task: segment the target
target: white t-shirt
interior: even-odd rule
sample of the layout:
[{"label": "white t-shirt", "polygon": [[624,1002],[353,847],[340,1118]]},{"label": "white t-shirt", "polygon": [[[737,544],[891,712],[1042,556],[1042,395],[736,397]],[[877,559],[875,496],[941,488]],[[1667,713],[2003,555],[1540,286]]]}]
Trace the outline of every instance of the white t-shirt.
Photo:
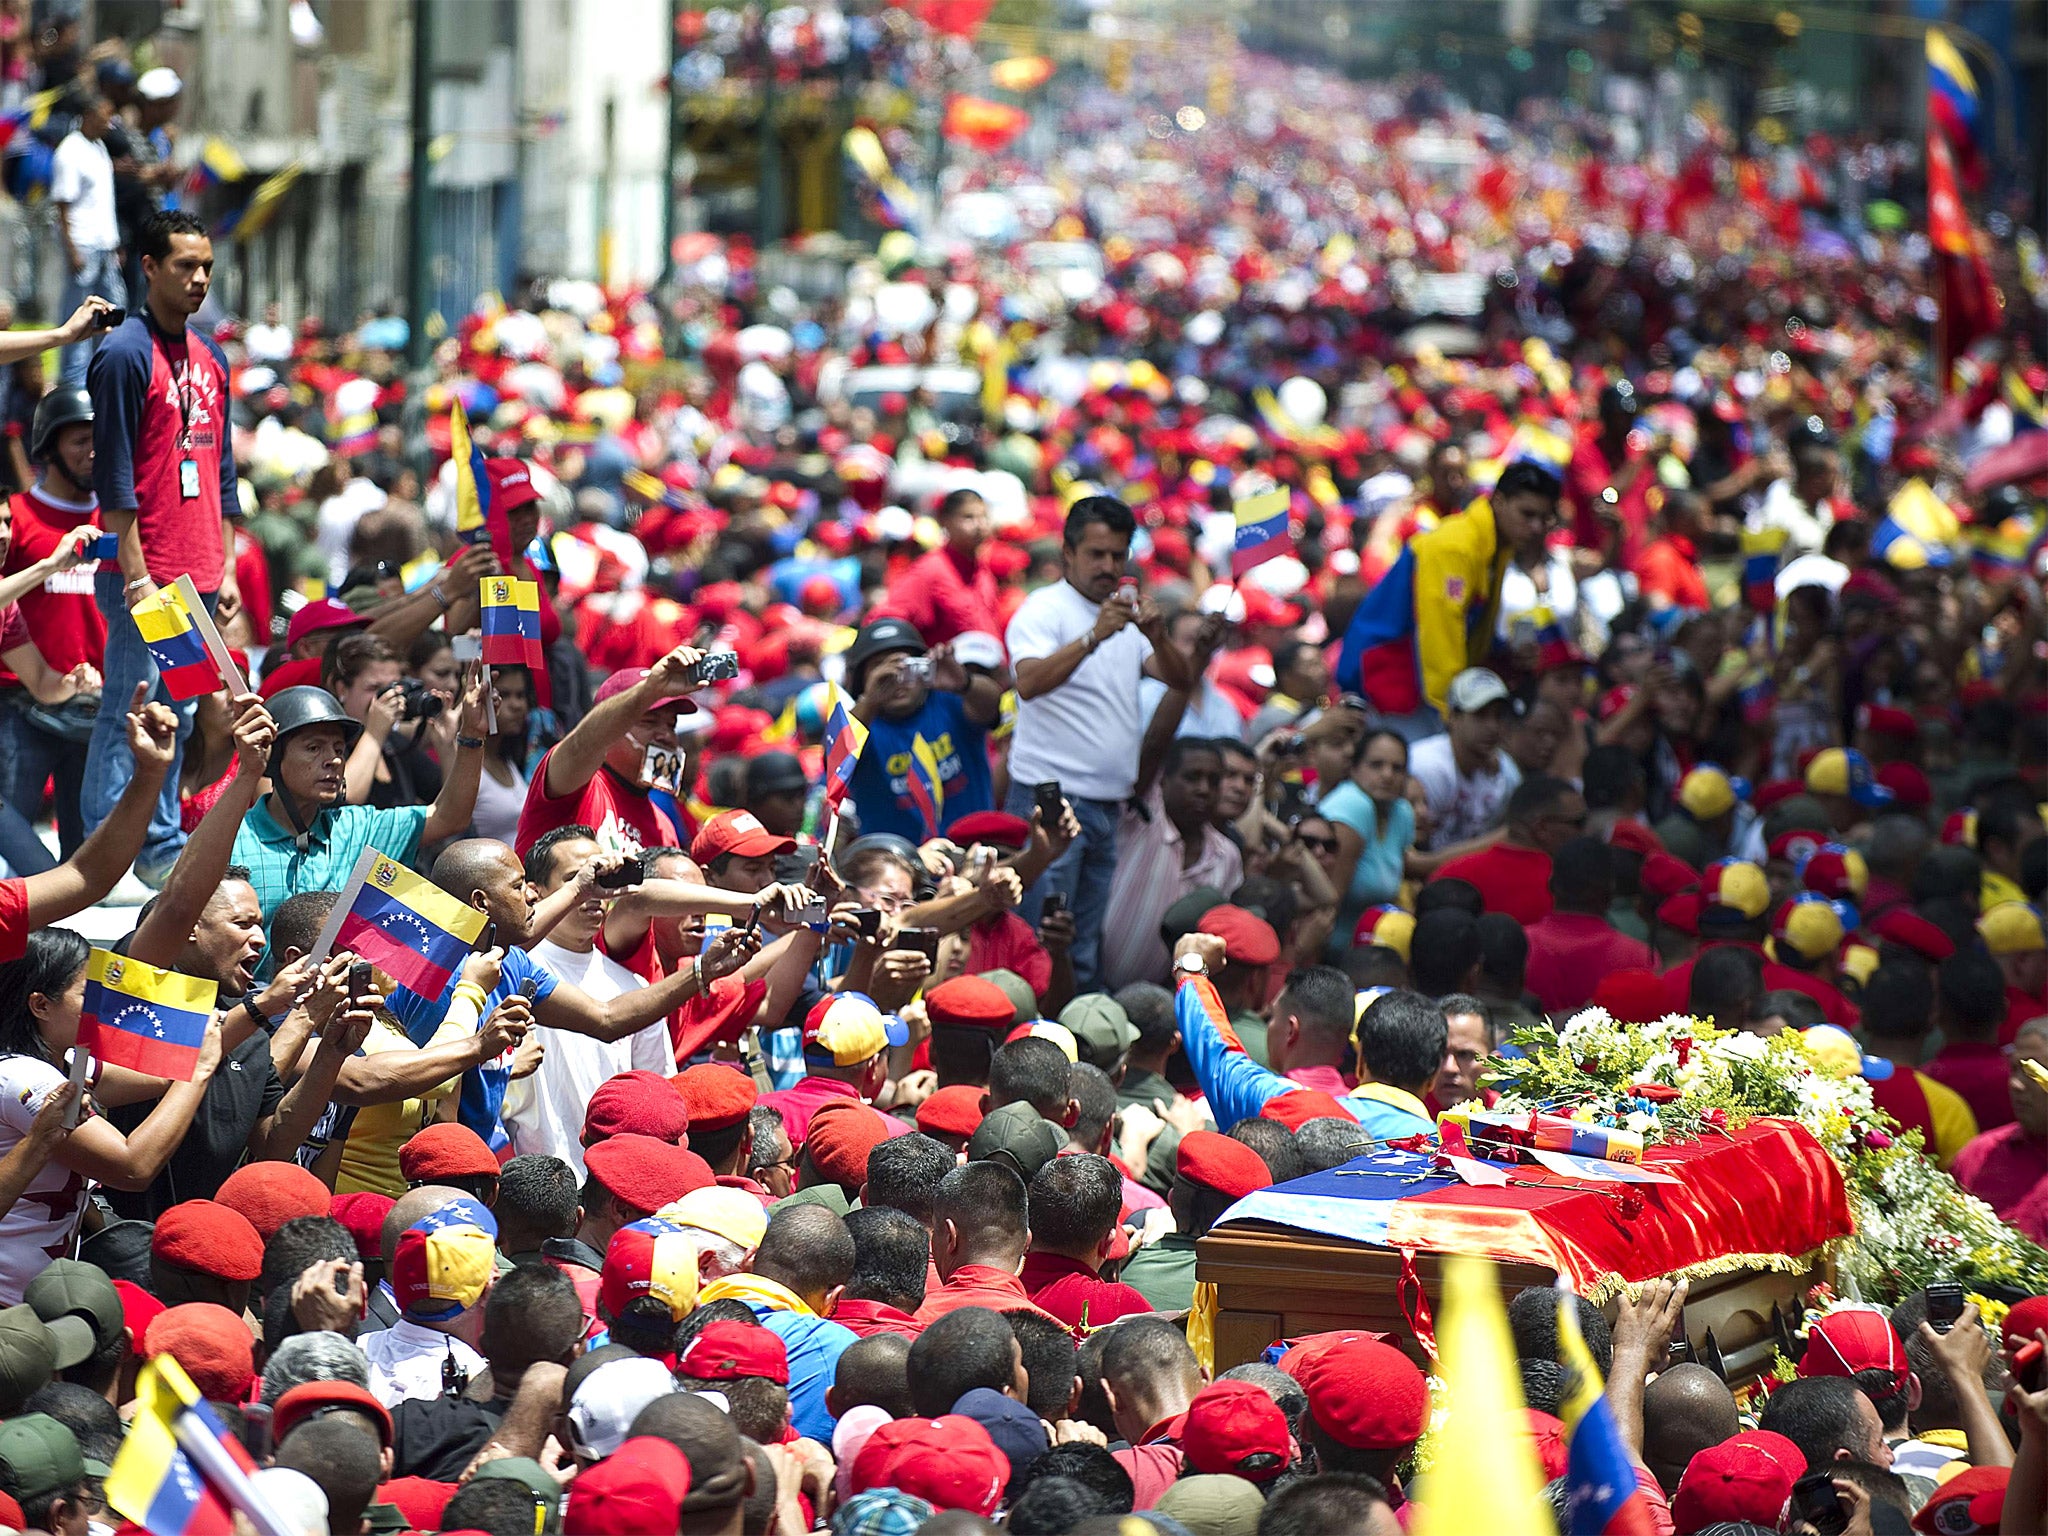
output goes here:
[{"label": "white t-shirt", "polygon": [[[544,1048],[543,1063],[535,1073],[508,1086],[501,1114],[517,1153],[553,1155],[572,1166],[579,1186],[586,1176],[581,1135],[589,1101],[599,1086],[621,1072],[640,1068],[673,1076],[676,1067],[665,1018],[617,1042],[604,1042],[582,1034],[539,1026]],[[546,967],[559,981],[573,984],[599,1003],[644,985],[640,978],[596,950],[579,954],[545,940],[529,948],[529,956]]]},{"label": "white t-shirt", "polygon": [[1523,779],[1509,753],[1499,752],[1494,772],[1462,777],[1457,770],[1449,734],[1440,734],[1412,744],[1408,771],[1423,785],[1432,820],[1432,830],[1425,846],[1430,849],[1442,848],[1475,837],[1502,824],[1508,799]]},{"label": "white t-shirt", "polygon": [[72,244],[82,251],[110,251],[120,244],[115,212],[112,161],[103,141],[91,140],[74,131],[61,141],[53,156],[50,201],[68,206],[68,225]]},{"label": "white t-shirt", "polygon": [[[1126,801],[1134,790],[1141,741],[1149,716],[1143,707],[1139,684],[1153,645],[1130,623],[1099,645],[1059,687],[1020,703],[1009,764],[1011,782],[1024,785],[1057,779],[1068,797],[1110,802]],[[1006,644],[1012,663],[1045,658],[1092,631],[1100,608],[1064,580],[1029,594],[1007,627]]]},{"label": "white t-shirt", "polygon": [[[50,1260],[68,1255],[87,1190],[85,1178],[51,1160],[5,1213],[0,1215],[0,1306],[20,1303],[26,1284],[44,1269]],[[0,1157],[14,1149],[26,1136],[39,1109],[50,1094],[66,1080],[63,1070],[29,1055],[0,1056]]]}]

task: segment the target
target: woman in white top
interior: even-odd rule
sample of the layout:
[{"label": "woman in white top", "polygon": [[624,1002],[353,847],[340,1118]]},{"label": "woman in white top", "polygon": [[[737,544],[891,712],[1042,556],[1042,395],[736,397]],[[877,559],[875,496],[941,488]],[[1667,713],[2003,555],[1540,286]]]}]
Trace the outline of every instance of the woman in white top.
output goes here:
[{"label": "woman in white top", "polygon": [[[94,1095],[101,1105],[138,1102],[161,1092],[160,1101],[136,1130],[126,1135],[88,1108],[77,1127],[56,1144],[46,1165],[0,1216],[0,1306],[18,1303],[28,1282],[53,1258],[68,1254],[91,1181],[134,1192],[148,1187],[185,1137],[223,1052],[220,1026],[217,1019],[207,1029],[192,1082],[169,1084],[118,1068],[106,1067]],[[82,1010],[90,945],[72,930],[51,927],[29,933],[24,958],[0,966],[0,1149],[11,1155],[28,1137],[50,1133],[36,1127],[39,1114],[54,1097],[68,1097],[65,1055],[75,1045]]]},{"label": "woman in white top", "polygon": [[527,796],[528,776],[526,771],[528,727],[531,707],[531,678],[525,666],[492,667],[491,673],[497,729],[488,738],[473,816],[474,835],[513,845],[520,816]]}]

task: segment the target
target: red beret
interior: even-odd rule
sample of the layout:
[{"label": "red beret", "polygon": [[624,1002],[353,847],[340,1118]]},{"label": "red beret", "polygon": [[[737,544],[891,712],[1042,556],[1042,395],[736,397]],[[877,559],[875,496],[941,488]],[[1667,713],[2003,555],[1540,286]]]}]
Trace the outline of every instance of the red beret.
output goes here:
[{"label": "red beret", "polygon": [[1799,865],[1829,842],[1829,834],[1804,828],[1794,828],[1781,833],[1768,843],[1767,852],[1769,858]]},{"label": "red beret", "polygon": [[874,1147],[889,1138],[889,1128],[882,1115],[857,1100],[834,1099],[811,1117],[803,1147],[820,1179],[856,1192],[865,1181],[869,1154]]},{"label": "red beret", "polygon": [[1266,1103],[1260,1111],[1261,1117],[1277,1121],[1293,1132],[1312,1119],[1332,1117],[1343,1119],[1353,1118],[1335,1097],[1321,1090],[1306,1088],[1295,1088],[1280,1094]]},{"label": "red beret", "polygon": [[211,1303],[188,1303],[168,1308],[150,1324],[143,1341],[143,1354],[150,1356],[168,1353],[177,1361],[208,1400],[234,1403],[244,1399],[255,1376],[252,1335],[243,1320],[223,1306]]},{"label": "red beret", "polygon": [[348,1229],[354,1241],[359,1257],[368,1260],[381,1259],[382,1225],[395,1203],[391,1197],[372,1191],[358,1191],[334,1196],[327,1213]]},{"label": "red beret", "polygon": [[321,1380],[301,1384],[288,1390],[278,1398],[274,1406],[273,1435],[281,1443],[294,1427],[319,1408],[344,1407],[364,1414],[377,1424],[384,1446],[391,1446],[393,1427],[389,1410],[364,1387],[346,1380]]},{"label": "red beret", "polygon": [[1906,908],[1896,907],[1886,912],[1869,924],[1869,932],[1880,939],[1913,951],[1931,963],[1938,964],[1955,954],[1955,944],[1946,932],[1929,920]]},{"label": "red beret", "polygon": [[242,1213],[210,1200],[194,1200],[172,1206],[156,1221],[151,1240],[151,1254],[168,1264],[227,1281],[254,1281],[261,1274],[264,1240],[251,1222]]},{"label": "red beret", "polygon": [[441,1180],[497,1176],[502,1166],[478,1133],[456,1122],[435,1123],[419,1131],[399,1149],[400,1173],[410,1185],[433,1183]]},{"label": "red beret", "polygon": [[1592,1005],[1603,1009],[1617,1020],[1630,1023],[1651,1023],[1669,1013],[1667,989],[1662,978],[1648,968],[1628,968],[1609,973],[1598,983],[1590,1000]]},{"label": "red beret", "polygon": [[1687,862],[1667,853],[1658,852],[1646,856],[1639,878],[1640,887],[1660,901],[1678,893],[1696,888],[1700,882],[1699,873]]},{"label": "red beret", "polygon": [[1931,784],[1926,775],[1918,766],[1904,762],[1893,762],[1876,769],[1875,779],[1878,784],[1893,791],[1893,809],[1906,810],[1924,810],[1932,804],[1933,796]]},{"label": "red beret", "polygon": [[1857,710],[1857,723],[1860,729],[1876,734],[1899,737],[1908,740],[1916,739],[1918,734],[1917,722],[1908,711],[1894,707],[1876,704],[1864,704]]},{"label": "red beret", "polygon": [[396,1507],[405,1518],[409,1529],[417,1531],[440,1530],[444,1509],[459,1489],[458,1484],[409,1475],[381,1484],[377,1491],[377,1501]]},{"label": "red beret", "polygon": [[1698,892],[1684,892],[1666,899],[1657,909],[1656,918],[1660,924],[1692,937],[1698,937],[1702,899]]},{"label": "red beret", "polygon": [[264,1161],[247,1164],[230,1175],[218,1188],[217,1202],[243,1214],[266,1242],[287,1221],[300,1216],[328,1215],[332,1193],[319,1178],[293,1161]]},{"label": "red beret", "polygon": [[1176,1152],[1176,1171],[1182,1177],[1235,1199],[1270,1186],[1273,1182],[1269,1169],[1259,1154],[1241,1142],[1211,1131],[1195,1131],[1182,1138]]},{"label": "red beret", "polygon": [[911,1418],[894,1420],[878,1426],[853,1459],[851,1486],[855,1492],[889,1486],[926,1501],[939,1511],[961,1509],[985,1517],[992,1516],[1000,1504],[1010,1473],[1009,1461],[980,1423],[963,1415],[948,1415],[935,1419]]},{"label": "red beret", "polygon": [[1032,825],[1022,817],[992,810],[972,813],[953,822],[946,830],[946,836],[962,847],[980,843],[1021,850],[1030,843]]},{"label": "red beret", "polygon": [[729,1380],[745,1377],[763,1377],[786,1387],[789,1382],[789,1361],[786,1347],[781,1337],[752,1321],[721,1320],[706,1325],[681,1352],[676,1361],[676,1375],[704,1380]]},{"label": "red beret", "polygon": [[1792,1441],[1774,1432],[1753,1429],[1697,1452],[1687,1465],[1672,1498],[1672,1514],[1679,1528],[1691,1532],[1724,1522],[1747,1522],[1777,1529],[1793,1485],[1807,1470],[1806,1458]]},{"label": "red beret", "polygon": [[1664,851],[1664,846],[1657,834],[1642,822],[1633,818],[1622,818],[1613,824],[1608,839],[1611,846],[1645,856]]},{"label": "red beret", "polygon": [[646,1069],[619,1073],[599,1086],[588,1101],[581,1139],[585,1147],[610,1136],[625,1133],[644,1134],[672,1144],[684,1145],[691,1121],[687,1106],[669,1079]]},{"label": "red beret", "polygon": [[759,1090],[749,1075],[730,1066],[714,1063],[703,1063],[690,1067],[668,1080],[682,1101],[690,1125],[703,1132],[726,1129],[744,1120],[755,1105]]},{"label": "red beret", "polygon": [[648,1136],[630,1133],[616,1136],[588,1148],[584,1157],[589,1172],[623,1207],[650,1214],[695,1189],[714,1186],[716,1181],[708,1165],[697,1154]]},{"label": "red beret", "polygon": [[1007,1030],[1016,1020],[1015,1008],[1000,988],[978,976],[962,976],[948,981],[926,993],[925,998],[927,1016],[934,1027],[964,1027]]},{"label": "red beret", "polygon": [[954,1084],[937,1090],[919,1105],[916,1112],[918,1130],[933,1135],[967,1138],[972,1136],[984,1117],[982,1103],[985,1090],[978,1086],[969,1084]]},{"label": "red beret", "polygon": [[1186,1413],[1180,1443],[1186,1462],[1196,1473],[1235,1475],[1262,1484],[1281,1474],[1292,1458],[1292,1440],[1285,1415],[1271,1395],[1248,1381],[1217,1381],[1197,1392]]},{"label": "red beret", "polygon": [[1253,967],[1272,965],[1280,956],[1279,940],[1272,927],[1262,919],[1238,906],[1225,904],[1212,908],[1204,914],[1197,926],[1198,932],[1222,938],[1225,942],[1226,960],[1232,963]]},{"label": "red beret", "polygon": [[1309,1414],[1316,1427],[1343,1446],[1359,1450],[1402,1449],[1414,1444],[1428,1423],[1429,1408],[1427,1388],[1421,1371],[1397,1349],[1385,1343],[1357,1336],[1340,1336],[1299,1351],[1290,1368],[1308,1398]]}]

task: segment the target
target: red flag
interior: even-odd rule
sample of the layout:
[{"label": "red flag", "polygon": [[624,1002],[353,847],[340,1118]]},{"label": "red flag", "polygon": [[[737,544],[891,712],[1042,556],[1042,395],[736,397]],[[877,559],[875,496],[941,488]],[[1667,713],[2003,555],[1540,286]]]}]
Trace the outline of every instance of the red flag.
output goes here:
[{"label": "red flag", "polygon": [[1955,362],[1978,340],[1996,333],[2001,321],[1996,291],[1990,273],[1977,246],[1959,190],[1957,174],[1949,144],[1937,127],[1931,124],[1926,139],[1928,198],[1928,234],[1938,262],[1940,316],[1936,329],[1936,380],[1939,393],[1946,396],[1952,388]]}]

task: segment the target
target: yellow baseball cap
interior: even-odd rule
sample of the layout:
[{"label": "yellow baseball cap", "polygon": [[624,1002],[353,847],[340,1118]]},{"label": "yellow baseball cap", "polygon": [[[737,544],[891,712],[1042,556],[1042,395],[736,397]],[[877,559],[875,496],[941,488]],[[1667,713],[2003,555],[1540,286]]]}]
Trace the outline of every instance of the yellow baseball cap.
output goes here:
[{"label": "yellow baseball cap", "polygon": [[1864,944],[1849,944],[1843,950],[1838,960],[1839,970],[1860,985],[1866,985],[1879,966],[1881,957],[1875,948]]},{"label": "yellow baseball cap", "polygon": [[1382,946],[1396,951],[1405,962],[1409,960],[1416,919],[1411,913],[1396,907],[1382,905],[1365,909],[1355,927],[1352,942],[1354,946]]},{"label": "yellow baseball cap", "polygon": [[678,1225],[697,1229],[725,1239],[747,1249],[757,1248],[765,1233],[768,1215],[757,1198],[741,1189],[718,1186],[695,1189],[655,1214]]},{"label": "yellow baseball cap", "polygon": [[1724,770],[1712,764],[1702,764],[1686,774],[1681,783],[1678,795],[1679,804],[1698,821],[1712,820],[1730,811],[1738,802],[1740,795],[1735,784]]},{"label": "yellow baseball cap", "polygon": [[2048,936],[2044,931],[2041,915],[2031,906],[2023,902],[2009,901],[1995,905],[1981,916],[1977,929],[1987,949],[1995,956],[2030,952],[2048,948]]},{"label": "yellow baseball cap", "polygon": [[1770,906],[1771,896],[1768,880],[1763,871],[1753,863],[1729,859],[1710,863],[1704,872],[1700,893],[1703,905],[1702,919],[1712,920],[1714,908],[1729,909],[1742,918],[1753,920],[1763,915]]},{"label": "yellow baseball cap", "polygon": [[1773,927],[1773,943],[1782,949],[1788,947],[1809,961],[1819,960],[1839,949],[1846,933],[1855,926],[1857,919],[1853,908],[1811,892],[1802,892],[1789,899],[1779,908]]}]

